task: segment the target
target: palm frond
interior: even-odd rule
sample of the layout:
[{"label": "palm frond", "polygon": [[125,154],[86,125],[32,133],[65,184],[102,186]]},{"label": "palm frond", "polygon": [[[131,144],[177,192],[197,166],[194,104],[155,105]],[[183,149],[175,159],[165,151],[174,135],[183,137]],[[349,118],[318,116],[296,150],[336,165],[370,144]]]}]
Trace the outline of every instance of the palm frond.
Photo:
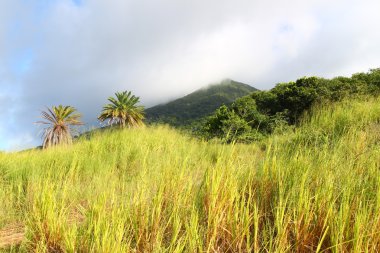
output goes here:
[{"label": "palm frond", "polygon": [[98,118],[102,122],[107,121],[108,125],[118,124],[121,128],[126,126],[131,127],[135,127],[143,125],[144,115],[144,107],[135,105],[139,102],[139,97],[134,96],[130,91],[125,91],[123,92],[116,92],[114,97],[109,97],[108,100],[111,104],[106,104]]},{"label": "palm frond", "polygon": [[74,126],[83,125],[80,119],[82,114],[77,113],[75,108],[70,106],[58,105],[41,112],[41,117],[46,121],[37,121],[38,124],[49,125],[44,129],[43,136],[43,148],[47,148],[53,146],[61,144],[72,144],[72,134],[75,130]]}]

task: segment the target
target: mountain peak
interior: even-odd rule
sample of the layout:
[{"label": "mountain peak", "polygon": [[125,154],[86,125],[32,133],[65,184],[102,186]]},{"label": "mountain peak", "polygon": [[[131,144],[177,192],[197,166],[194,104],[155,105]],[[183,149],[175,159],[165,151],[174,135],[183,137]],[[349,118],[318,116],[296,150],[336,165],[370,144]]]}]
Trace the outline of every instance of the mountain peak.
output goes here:
[{"label": "mountain peak", "polygon": [[170,124],[175,126],[186,125],[196,120],[200,119],[213,113],[219,107],[224,104],[228,105],[238,98],[249,94],[257,90],[257,89],[249,85],[231,80],[232,79],[225,79],[219,83],[209,85],[201,89],[194,91],[194,92],[165,104],[162,104],[146,109],[146,114],[148,122],[160,122]]}]

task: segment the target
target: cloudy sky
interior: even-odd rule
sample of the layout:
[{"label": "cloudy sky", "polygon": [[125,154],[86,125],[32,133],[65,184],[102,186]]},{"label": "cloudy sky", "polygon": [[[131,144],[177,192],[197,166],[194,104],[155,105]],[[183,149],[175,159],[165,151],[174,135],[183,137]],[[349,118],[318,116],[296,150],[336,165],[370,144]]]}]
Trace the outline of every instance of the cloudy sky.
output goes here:
[{"label": "cloudy sky", "polygon": [[366,71],[380,66],[380,1],[374,0],[128,0],[0,0],[0,150],[17,150],[38,145],[41,141],[39,133],[42,129],[32,123],[39,119],[40,111],[48,106],[61,104],[74,106],[84,114],[84,122],[93,123],[106,99],[116,91],[129,90],[140,97],[143,104],[149,106],[181,96],[201,87],[228,78],[247,83],[261,89],[269,89],[279,82],[290,81],[303,76],[314,75],[328,77]]}]

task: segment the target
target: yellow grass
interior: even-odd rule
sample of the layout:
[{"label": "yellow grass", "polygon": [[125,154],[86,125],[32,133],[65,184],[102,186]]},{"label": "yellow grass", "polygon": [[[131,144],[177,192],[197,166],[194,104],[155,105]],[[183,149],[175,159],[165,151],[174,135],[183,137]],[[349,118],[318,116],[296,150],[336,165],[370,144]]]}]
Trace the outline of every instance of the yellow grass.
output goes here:
[{"label": "yellow grass", "polygon": [[82,139],[72,146],[10,154],[0,154],[0,246],[2,241],[1,228],[14,224],[22,224],[25,228],[25,238],[21,244],[11,244],[3,251],[40,252],[311,252],[375,252],[380,249],[380,99],[368,99],[364,101],[346,101],[334,106],[315,109],[297,129],[273,136],[260,143],[249,145],[224,145],[195,140],[167,127],[150,127],[139,129],[96,133],[88,139]]}]

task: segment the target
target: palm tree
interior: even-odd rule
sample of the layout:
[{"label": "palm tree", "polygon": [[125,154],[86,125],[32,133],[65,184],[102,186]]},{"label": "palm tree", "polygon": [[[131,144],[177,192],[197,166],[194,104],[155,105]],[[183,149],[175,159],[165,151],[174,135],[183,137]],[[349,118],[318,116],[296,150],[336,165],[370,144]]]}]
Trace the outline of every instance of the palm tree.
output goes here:
[{"label": "palm tree", "polygon": [[43,149],[60,144],[72,144],[72,133],[74,130],[72,126],[84,125],[80,120],[81,114],[77,113],[75,107],[67,106],[60,105],[58,106],[53,106],[51,109],[47,107],[47,111],[41,111],[42,117],[45,121],[41,121],[35,122],[40,124],[49,125],[44,129],[43,138]]},{"label": "palm tree", "polygon": [[139,102],[139,97],[132,95],[131,92],[123,91],[125,92],[116,92],[115,94],[116,98],[112,97],[109,97],[108,100],[111,103],[104,106],[102,111],[98,119],[102,122],[108,120],[108,125],[117,124],[122,128],[127,127],[125,126],[131,127],[135,127],[144,125],[143,121],[144,117],[144,107],[135,105]]}]

